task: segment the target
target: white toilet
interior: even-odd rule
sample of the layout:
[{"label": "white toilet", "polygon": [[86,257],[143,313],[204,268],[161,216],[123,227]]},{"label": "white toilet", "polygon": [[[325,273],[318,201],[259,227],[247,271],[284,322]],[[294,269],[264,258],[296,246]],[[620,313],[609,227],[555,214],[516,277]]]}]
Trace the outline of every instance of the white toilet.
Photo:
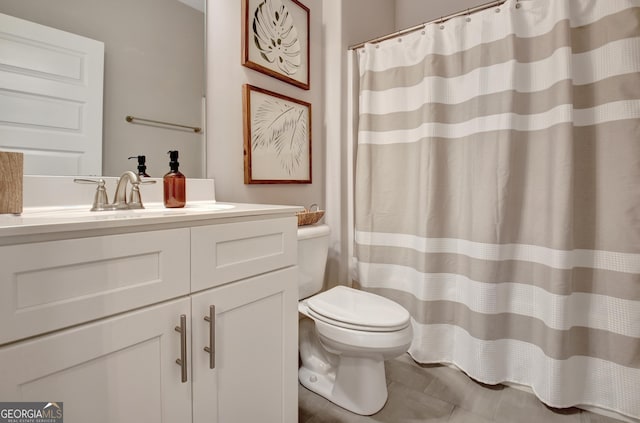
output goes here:
[{"label": "white toilet", "polygon": [[400,355],[408,350],[413,334],[409,312],[397,303],[377,295],[343,286],[339,286],[316,295],[322,289],[328,249],[329,228],[326,224],[298,228],[299,304],[299,310],[305,317],[300,318],[299,349],[302,364],[299,370],[299,380],[305,387],[344,408],[360,415],[371,415],[380,410],[387,400],[387,391],[384,361]]}]

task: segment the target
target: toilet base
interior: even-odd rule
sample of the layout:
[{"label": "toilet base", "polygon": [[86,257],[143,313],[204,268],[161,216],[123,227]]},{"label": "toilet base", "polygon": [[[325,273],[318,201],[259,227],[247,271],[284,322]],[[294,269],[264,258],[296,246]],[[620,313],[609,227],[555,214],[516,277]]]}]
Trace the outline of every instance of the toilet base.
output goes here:
[{"label": "toilet base", "polygon": [[320,395],[341,407],[360,415],[372,415],[382,409],[386,402],[388,396],[383,356],[361,357],[353,357],[341,355],[335,372],[319,373],[303,366],[299,370],[299,382],[308,389]]}]

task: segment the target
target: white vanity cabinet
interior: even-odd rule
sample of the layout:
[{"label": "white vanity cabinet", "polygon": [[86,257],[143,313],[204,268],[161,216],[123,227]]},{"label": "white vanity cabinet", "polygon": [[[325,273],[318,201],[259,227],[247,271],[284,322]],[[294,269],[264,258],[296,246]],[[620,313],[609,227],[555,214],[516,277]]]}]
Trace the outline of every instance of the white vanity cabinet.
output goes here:
[{"label": "white vanity cabinet", "polygon": [[297,256],[296,219],[290,209],[279,213],[222,219],[210,218],[135,226],[131,232],[111,234],[107,231],[69,232],[41,242],[7,243],[0,246],[0,401],[32,401],[63,402],[65,423],[112,423],[167,422],[226,423],[258,421],[268,423],[297,422]]}]

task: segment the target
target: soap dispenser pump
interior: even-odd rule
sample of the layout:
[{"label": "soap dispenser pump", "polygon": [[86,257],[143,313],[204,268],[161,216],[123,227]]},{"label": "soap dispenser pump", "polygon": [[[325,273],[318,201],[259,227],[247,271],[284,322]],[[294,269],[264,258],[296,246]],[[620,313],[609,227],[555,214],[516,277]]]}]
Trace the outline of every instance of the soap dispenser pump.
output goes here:
[{"label": "soap dispenser pump", "polygon": [[178,170],[179,166],[178,158],[179,152],[174,150],[168,152],[170,159],[170,171],[163,177],[164,193],[164,205],[168,208],[180,208],[185,206],[186,202],[186,177]]},{"label": "soap dispenser pump", "polygon": [[142,155],[137,155],[139,156],[133,156],[128,158],[128,159],[132,159],[137,158],[138,162],[137,171],[138,169],[138,175],[141,177],[150,177],[146,172],[147,167],[146,164],[146,156]]}]

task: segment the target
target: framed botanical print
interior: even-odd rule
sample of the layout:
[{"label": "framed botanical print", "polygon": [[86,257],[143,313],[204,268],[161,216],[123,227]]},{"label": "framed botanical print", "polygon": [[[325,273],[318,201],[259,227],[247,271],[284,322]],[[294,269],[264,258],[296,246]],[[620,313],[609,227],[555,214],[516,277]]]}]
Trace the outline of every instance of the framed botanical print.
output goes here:
[{"label": "framed botanical print", "polygon": [[311,104],[306,102],[246,84],[243,87],[244,149],[244,184],[311,183],[312,177],[311,114]]},{"label": "framed botanical print", "polygon": [[310,74],[309,55],[310,51],[309,36],[309,9],[297,0],[242,0],[242,65],[307,90],[310,88]]}]

